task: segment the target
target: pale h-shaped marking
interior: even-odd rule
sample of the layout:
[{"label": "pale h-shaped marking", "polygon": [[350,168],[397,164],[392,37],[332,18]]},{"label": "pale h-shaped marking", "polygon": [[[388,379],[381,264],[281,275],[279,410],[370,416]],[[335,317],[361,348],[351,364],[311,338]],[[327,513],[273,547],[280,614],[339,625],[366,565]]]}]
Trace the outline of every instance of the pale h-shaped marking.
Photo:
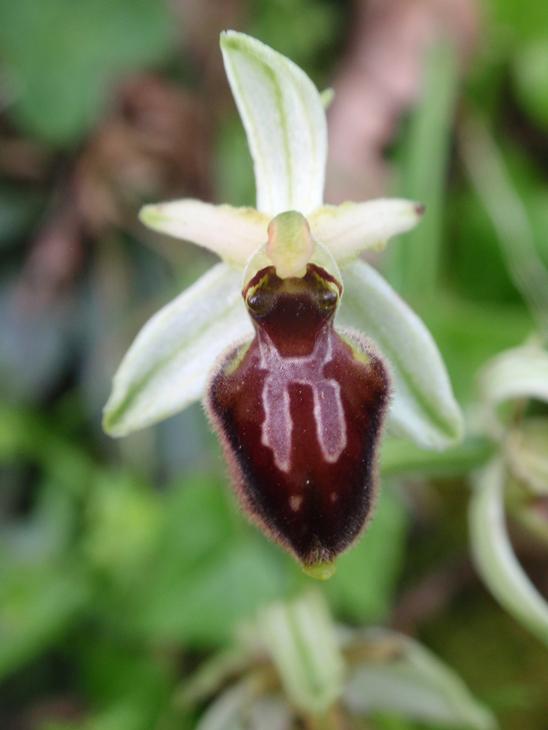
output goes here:
[{"label": "pale h-shaped marking", "polygon": [[258,338],[260,354],[260,367],[268,372],[263,386],[262,399],[265,416],[262,426],[261,443],[273,451],[275,465],[282,471],[289,472],[291,464],[291,448],[293,425],[290,409],[289,384],[300,384],[310,386],[313,392],[313,411],[318,441],[324,458],[329,463],[335,463],[347,444],[347,433],[339,383],[333,379],[326,378],[323,373],[323,368],[332,358],[332,333],[329,329],[318,338],[311,355],[300,357],[283,357],[265,332],[259,331]]}]

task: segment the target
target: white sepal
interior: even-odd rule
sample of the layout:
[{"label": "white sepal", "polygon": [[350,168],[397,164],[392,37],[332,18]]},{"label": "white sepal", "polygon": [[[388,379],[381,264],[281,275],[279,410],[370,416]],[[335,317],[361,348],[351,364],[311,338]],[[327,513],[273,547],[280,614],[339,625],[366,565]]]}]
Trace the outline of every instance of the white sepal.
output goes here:
[{"label": "white sepal", "polygon": [[485,401],[494,407],[507,400],[527,398],[534,398],[548,403],[548,352],[535,343],[532,343],[508,350],[495,357],[483,370],[480,377],[480,385],[481,393]]},{"label": "white sepal", "polygon": [[503,462],[499,459],[495,459],[479,473],[475,482],[474,494],[470,504],[470,528],[472,552],[476,567],[485,583],[502,606],[540,638],[544,643],[548,644],[548,604],[531,582],[516,558],[507,534],[504,516],[504,488],[506,476]]},{"label": "white sepal", "polygon": [[296,64],[262,43],[244,34],[228,31],[221,35],[221,48],[227,75],[246,133],[254,164],[257,193],[257,208],[273,217],[279,213],[289,210],[296,210],[306,215],[322,204],[327,146],[326,118],[320,94],[310,79]]},{"label": "white sepal", "polygon": [[104,428],[111,436],[123,436],[174,414],[202,396],[211,367],[221,352],[235,342],[254,333],[245,309],[240,292],[241,273],[221,262],[152,317],[139,333],[123,360],[114,378],[113,390],[104,412]]},{"label": "white sepal", "polygon": [[165,203],[145,205],[140,212],[140,219],[147,227],[174,237],[195,243],[217,254],[227,263],[243,268],[248,258],[259,245],[266,242],[269,218],[252,208],[237,208],[226,205],[218,206],[192,199],[184,199]]},{"label": "white sepal", "polygon": [[548,496],[548,419],[544,417],[529,417],[519,421],[515,426],[508,431],[504,444],[507,463],[512,474],[516,479],[524,484],[535,494],[542,496]]},{"label": "white sepal", "polygon": [[372,267],[362,261],[355,261],[344,269],[343,275],[345,291],[338,316],[338,322],[343,326],[351,326],[364,332],[371,337],[390,364],[395,391],[390,410],[390,426],[395,433],[407,436],[424,448],[442,449],[460,440],[463,428],[461,411],[455,400],[447,372],[435,342],[423,322]]},{"label": "white sepal", "polygon": [[314,715],[325,713],[341,694],[344,675],[343,659],[337,643],[335,628],[322,594],[313,592],[290,601],[273,603],[264,610],[259,618],[259,625],[261,640],[276,667],[287,696],[295,706],[305,713]]},{"label": "white sepal", "polygon": [[413,228],[419,222],[424,211],[423,206],[412,201],[397,199],[378,199],[360,203],[347,202],[337,206],[327,205],[321,207],[308,217],[314,238],[328,248],[338,263],[342,264],[358,257],[360,253],[368,249],[382,249],[390,238]]},{"label": "white sepal", "polygon": [[422,721],[429,724],[455,726],[480,730],[489,730],[496,727],[495,719],[486,708],[477,702],[458,675],[427,649],[408,637],[389,630],[373,629],[361,634],[364,647],[374,659],[365,660],[353,670],[345,689],[343,701],[355,714],[394,713],[413,720]]},{"label": "white sepal", "polygon": [[263,687],[259,678],[253,677],[247,677],[220,693],[205,711],[195,726],[195,730],[250,730],[254,728],[267,727],[276,730],[285,730],[291,728],[291,712],[289,706],[278,696],[265,696]]}]

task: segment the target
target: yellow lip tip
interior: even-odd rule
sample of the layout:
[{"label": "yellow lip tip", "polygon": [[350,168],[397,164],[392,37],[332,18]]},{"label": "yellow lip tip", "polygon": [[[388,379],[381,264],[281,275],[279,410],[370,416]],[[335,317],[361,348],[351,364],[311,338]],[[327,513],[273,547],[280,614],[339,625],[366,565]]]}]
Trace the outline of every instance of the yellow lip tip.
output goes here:
[{"label": "yellow lip tip", "polygon": [[310,577],[321,581],[325,581],[331,578],[336,573],[336,564],[334,560],[330,562],[323,562],[307,566],[303,566],[303,572]]}]

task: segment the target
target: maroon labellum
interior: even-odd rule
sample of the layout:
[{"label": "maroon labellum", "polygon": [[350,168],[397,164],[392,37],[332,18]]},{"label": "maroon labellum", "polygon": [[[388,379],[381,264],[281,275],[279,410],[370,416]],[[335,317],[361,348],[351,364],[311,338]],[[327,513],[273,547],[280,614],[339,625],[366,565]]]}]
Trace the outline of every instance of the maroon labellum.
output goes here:
[{"label": "maroon labellum", "polygon": [[332,322],[342,290],[336,279],[315,264],[308,264],[304,278],[279,278],[273,266],[261,269],[249,282],[242,293],[257,333],[251,342],[233,348],[223,357],[210,382],[207,401],[215,430],[219,434],[242,506],[259,526],[292,553],[308,569],[327,564],[356,540],[370,515],[375,500],[376,484],[376,449],[389,396],[389,376],[381,358],[361,335],[352,331],[337,332]]}]

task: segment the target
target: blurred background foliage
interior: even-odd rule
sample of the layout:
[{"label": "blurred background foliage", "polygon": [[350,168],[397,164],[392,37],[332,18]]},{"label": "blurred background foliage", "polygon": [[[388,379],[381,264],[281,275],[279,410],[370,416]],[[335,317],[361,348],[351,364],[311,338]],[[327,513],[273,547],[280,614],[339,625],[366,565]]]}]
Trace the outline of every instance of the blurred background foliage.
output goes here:
[{"label": "blurred background foliage", "polygon": [[[101,433],[100,416],[118,360],[145,319],[210,265],[209,255],[190,246],[150,234],[137,223],[136,212],[143,202],[186,196],[243,204],[253,204],[251,163],[221,65],[217,33],[227,26],[251,33],[302,64],[320,88],[333,85],[337,94],[329,113],[331,141],[328,192],[330,202],[394,192],[424,200],[429,215],[415,234],[395,243],[379,265],[428,322],[446,359],[460,403],[473,415],[477,369],[499,350],[521,343],[535,328],[535,312],[527,306],[497,226],[465,161],[471,135],[479,128],[496,142],[514,194],[526,211],[535,252],[548,264],[548,4],[533,0],[234,0],[203,2],[199,0],[0,0],[0,624],[0,727],[10,730],[137,730],[193,727],[201,709],[183,710],[173,699],[204,657],[227,644],[236,627],[270,599],[293,595],[310,582],[291,561],[244,522],[228,489],[220,454],[199,405],[155,428],[115,443]],[[546,728],[548,668],[545,650],[494,602],[471,569],[467,543],[468,472],[484,461],[490,447],[478,436],[450,453],[431,455],[387,439],[382,460],[384,490],[375,521],[359,545],[341,559],[337,575],[324,588],[336,618],[357,625],[382,622],[419,638],[460,673],[476,695],[495,711],[503,729]],[[541,591],[548,592],[545,547],[514,527],[512,533],[519,556]],[[401,720],[377,718],[371,728],[418,728]]]}]

